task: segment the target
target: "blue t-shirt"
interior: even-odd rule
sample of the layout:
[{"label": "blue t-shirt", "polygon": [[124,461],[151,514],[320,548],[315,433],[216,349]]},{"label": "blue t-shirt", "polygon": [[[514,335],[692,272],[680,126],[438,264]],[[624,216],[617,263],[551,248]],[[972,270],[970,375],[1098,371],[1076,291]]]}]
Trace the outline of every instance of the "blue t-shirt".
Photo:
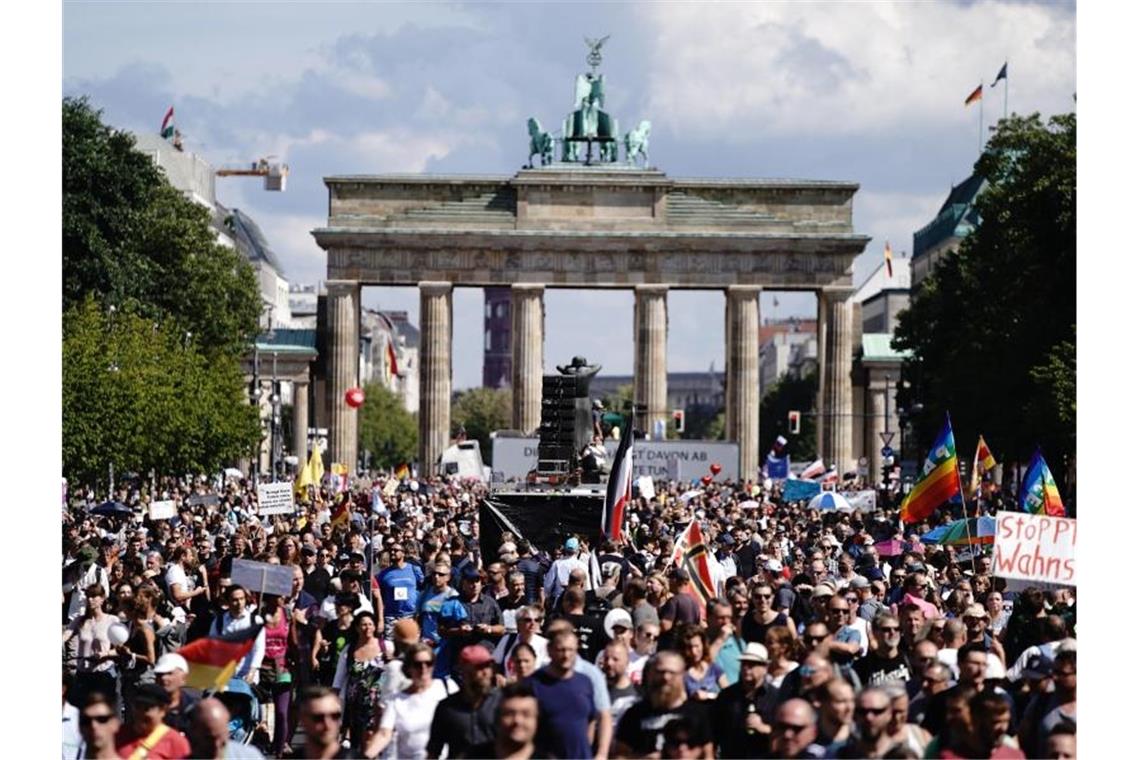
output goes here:
[{"label": "blue t-shirt", "polygon": [[593,756],[588,734],[589,722],[597,716],[594,706],[593,687],[588,677],[575,671],[568,679],[558,678],[542,668],[527,679],[535,693],[540,707],[539,739],[542,747],[554,757],[587,760]]},{"label": "blue t-shirt", "polygon": [[416,566],[407,562],[403,568],[390,567],[382,571],[377,577],[384,609],[384,617],[388,620],[409,617],[415,613],[419,587],[423,585],[423,572]]},{"label": "blue t-shirt", "polygon": [[419,595],[416,611],[418,615],[422,638],[433,643],[438,643],[441,637],[439,633],[439,619],[442,606],[447,600],[458,597],[458,593],[448,585],[442,592],[437,592],[431,589],[426,590]]}]

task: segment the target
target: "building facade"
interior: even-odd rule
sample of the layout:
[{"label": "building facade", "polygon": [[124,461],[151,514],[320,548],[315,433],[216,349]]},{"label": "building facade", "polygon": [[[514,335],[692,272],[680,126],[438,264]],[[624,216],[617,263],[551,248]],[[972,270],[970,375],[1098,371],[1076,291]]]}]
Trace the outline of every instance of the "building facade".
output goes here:
[{"label": "building facade", "polygon": [[482,385],[486,388],[498,389],[511,387],[512,377],[511,307],[511,289],[507,287],[484,287],[484,340]]}]

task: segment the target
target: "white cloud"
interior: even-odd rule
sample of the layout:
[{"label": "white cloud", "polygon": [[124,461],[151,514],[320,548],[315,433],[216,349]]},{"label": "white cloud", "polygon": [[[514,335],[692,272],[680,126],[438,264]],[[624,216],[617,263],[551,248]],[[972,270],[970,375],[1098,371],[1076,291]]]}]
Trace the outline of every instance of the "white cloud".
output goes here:
[{"label": "white cloud", "polygon": [[651,57],[648,92],[650,109],[665,127],[679,134],[716,135],[740,142],[751,140],[757,131],[769,134],[849,134],[917,128],[978,118],[962,102],[980,80],[985,79],[988,114],[998,115],[1001,89],[988,87],[1003,61],[1010,60],[1010,108],[1018,112],[1069,109],[1075,85],[1075,17],[1067,6],[983,2],[966,5],[943,3],[749,3],[708,5],[663,3],[646,6],[658,53]]}]

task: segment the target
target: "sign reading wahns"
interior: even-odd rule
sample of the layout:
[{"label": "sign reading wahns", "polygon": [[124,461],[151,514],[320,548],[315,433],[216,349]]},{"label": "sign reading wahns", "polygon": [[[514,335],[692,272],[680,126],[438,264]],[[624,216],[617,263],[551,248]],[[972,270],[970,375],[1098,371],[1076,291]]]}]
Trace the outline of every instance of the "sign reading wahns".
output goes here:
[{"label": "sign reading wahns", "polygon": [[1075,562],[1076,519],[1038,515],[1016,512],[998,511],[996,520],[993,563],[994,574],[998,577],[1076,586]]},{"label": "sign reading wahns", "polygon": [[[739,448],[737,443],[722,441],[672,440],[661,441],[635,440],[632,447],[632,477],[650,476],[656,480],[667,479],[690,481],[708,474],[710,464],[719,463],[723,467],[716,480],[735,481],[739,479]],[[493,441],[493,481],[523,480],[527,473],[536,468],[538,455],[538,438],[496,437]],[[618,441],[608,440],[605,445],[612,465],[618,445]]]}]

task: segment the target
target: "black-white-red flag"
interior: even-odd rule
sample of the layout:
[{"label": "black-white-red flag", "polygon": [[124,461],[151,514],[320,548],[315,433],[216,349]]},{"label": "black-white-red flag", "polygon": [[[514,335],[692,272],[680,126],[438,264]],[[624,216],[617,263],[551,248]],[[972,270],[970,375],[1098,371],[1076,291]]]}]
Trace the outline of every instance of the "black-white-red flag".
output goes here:
[{"label": "black-white-red flag", "polygon": [[633,470],[632,465],[632,419],[626,419],[624,429],[615,456],[608,483],[601,528],[603,536],[619,543],[623,541],[623,528],[626,511],[632,499]]}]

